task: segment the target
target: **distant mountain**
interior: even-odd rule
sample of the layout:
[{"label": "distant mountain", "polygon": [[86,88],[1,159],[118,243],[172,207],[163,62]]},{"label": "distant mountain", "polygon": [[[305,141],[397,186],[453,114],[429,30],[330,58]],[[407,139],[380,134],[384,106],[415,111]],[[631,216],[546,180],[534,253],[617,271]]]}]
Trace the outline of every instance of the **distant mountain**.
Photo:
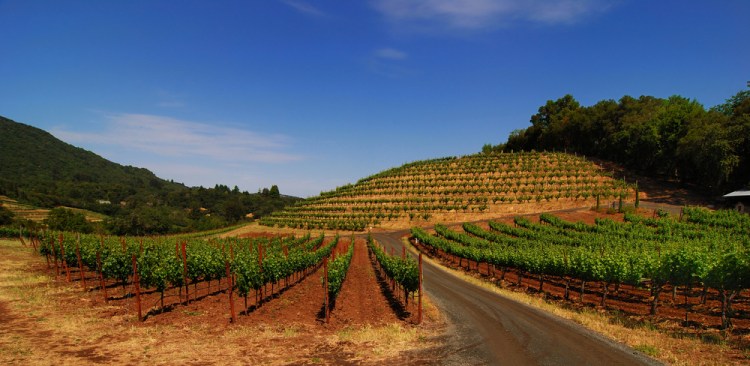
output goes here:
[{"label": "distant mountain", "polygon": [[[106,214],[113,218],[108,222],[110,231],[129,232],[172,232],[217,226],[235,222],[251,212],[257,218],[300,199],[281,195],[275,186],[256,194],[245,193],[221,184],[212,188],[192,187],[159,178],[147,169],[121,165],[107,160],[92,152],[71,145],[56,138],[44,130],[8,119],[0,116],[0,195],[4,195],[25,203],[48,208],[59,206],[76,207]],[[155,227],[146,224],[147,219],[165,221]],[[135,226],[134,231],[128,226]]]}]

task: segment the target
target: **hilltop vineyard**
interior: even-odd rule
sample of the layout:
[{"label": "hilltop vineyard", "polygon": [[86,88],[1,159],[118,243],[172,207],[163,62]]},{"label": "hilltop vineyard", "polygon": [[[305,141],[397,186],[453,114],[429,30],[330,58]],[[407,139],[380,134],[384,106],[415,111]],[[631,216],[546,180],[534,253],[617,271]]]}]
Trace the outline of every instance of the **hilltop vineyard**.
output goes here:
[{"label": "hilltop vineyard", "polygon": [[633,189],[623,182],[612,178],[597,166],[580,157],[561,153],[522,153],[480,154],[457,158],[453,157],[410,163],[363,179],[353,185],[347,185],[306,200],[262,219],[261,225],[298,228],[362,231],[372,226],[398,226],[398,222],[431,221],[446,220],[460,214],[487,215],[507,212],[510,207],[547,205],[557,208],[580,206],[591,200],[617,200],[621,198],[633,199]]}]

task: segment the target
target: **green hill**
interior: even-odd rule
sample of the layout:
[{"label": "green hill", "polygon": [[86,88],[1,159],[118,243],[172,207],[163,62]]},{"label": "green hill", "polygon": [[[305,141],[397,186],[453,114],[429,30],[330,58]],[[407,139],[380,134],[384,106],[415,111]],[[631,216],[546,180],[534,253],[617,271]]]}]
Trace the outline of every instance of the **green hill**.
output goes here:
[{"label": "green hill", "polygon": [[162,233],[212,228],[233,223],[244,218],[250,212],[256,217],[261,217],[299,199],[281,195],[275,186],[265,190],[263,194],[252,194],[220,185],[210,188],[192,187],[159,178],[147,169],[121,165],[109,161],[89,151],[67,144],[41,129],[0,117],[0,194],[25,204],[41,208],[49,208],[61,206],[83,209],[107,215],[109,219],[104,220],[106,228],[111,232],[119,234],[132,233]]},{"label": "green hill", "polygon": [[569,154],[531,152],[479,154],[414,162],[376,174],[351,185],[347,185],[306,200],[260,220],[263,225],[315,229],[350,230],[364,230],[370,227],[404,228],[429,222],[459,222],[489,218],[504,214],[530,212],[595,205],[597,196],[603,205],[619,199],[622,194],[629,201],[634,200],[633,189],[620,180],[614,179],[596,165],[583,158]]},{"label": "green hill", "polygon": [[648,96],[633,97],[623,96],[619,101],[603,100],[591,106],[582,106],[570,94],[555,100],[549,100],[530,118],[531,126],[512,132],[506,143],[495,146],[485,144],[484,151],[508,151],[553,150],[575,152],[615,163],[645,176],[679,183],[715,196],[724,194],[750,185],[750,90],[744,90],[727,99],[725,103],[707,109],[696,101],[678,95],[665,99]]},{"label": "green hill", "polygon": [[119,165],[109,161],[89,151],[67,144],[43,130],[0,117],[0,179],[0,193],[40,207],[67,206],[86,208],[94,208],[101,205],[99,201],[118,203],[138,200],[143,201],[159,202],[159,198],[173,191],[185,189],[185,186],[160,179],[147,169]]}]

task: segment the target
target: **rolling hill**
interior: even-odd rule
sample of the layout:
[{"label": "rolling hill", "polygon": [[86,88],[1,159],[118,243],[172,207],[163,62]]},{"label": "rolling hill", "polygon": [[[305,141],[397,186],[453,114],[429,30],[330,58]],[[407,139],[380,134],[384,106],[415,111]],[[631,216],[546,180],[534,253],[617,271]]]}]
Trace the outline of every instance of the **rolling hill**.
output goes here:
[{"label": "rolling hill", "polygon": [[268,226],[359,231],[372,227],[403,228],[426,222],[457,222],[469,220],[479,220],[507,213],[519,213],[594,205],[598,198],[601,204],[610,203],[622,197],[634,201],[634,189],[621,180],[615,179],[600,167],[582,157],[561,153],[522,152],[479,154],[414,162],[373,175],[357,182],[300,202],[284,210],[265,217],[260,223]]},{"label": "rolling hill", "polygon": [[42,207],[51,207],[60,205],[84,208],[96,208],[100,200],[112,202],[131,201],[137,197],[148,199],[159,197],[170,191],[185,189],[183,185],[160,179],[147,169],[125,166],[111,162],[89,151],[63,142],[44,130],[0,117],[0,189],[0,193],[13,198]]},{"label": "rolling hill", "polygon": [[[104,221],[111,233],[161,233],[213,228],[233,223],[251,212],[256,217],[260,217],[300,199],[280,194],[276,187],[252,194],[217,184],[214,188],[192,187],[159,178],[147,169],[121,165],[107,160],[92,152],[67,144],[41,129],[0,117],[0,196],[6,196],[35,213],[44,213],[41,209],[61,206],[88,210],[106,215]],[[38,222],[42,217],[38,215],[32,218]]]}]

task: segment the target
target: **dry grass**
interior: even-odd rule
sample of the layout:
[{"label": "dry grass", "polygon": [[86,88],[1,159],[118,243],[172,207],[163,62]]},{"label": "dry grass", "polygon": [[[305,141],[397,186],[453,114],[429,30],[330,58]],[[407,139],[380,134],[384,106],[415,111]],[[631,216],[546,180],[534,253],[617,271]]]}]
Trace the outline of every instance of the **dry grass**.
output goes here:
[{"label": "dry grass", "polygon": [[[464,280],[504,296],[579,324],[606,337],[629,346],[665,363],[673,365],[747,365],[750,355],[729,346],[720,334],[709,334],[701,338],[681,335],[670,330],[680,326],[675,323],[673,328],[663,324],[658,325],[630,321],[627,317],[591,309],[581,310],[569,309],[558,304],[549,302],[537,295],[531,295],[502,288],[485,280],[468,275],[464,272],[442,266],[431,258],[424,256],[423,260],[431,262],[439,268]],[[405,239],[405,244],[412,252],[417,250]]]}]

